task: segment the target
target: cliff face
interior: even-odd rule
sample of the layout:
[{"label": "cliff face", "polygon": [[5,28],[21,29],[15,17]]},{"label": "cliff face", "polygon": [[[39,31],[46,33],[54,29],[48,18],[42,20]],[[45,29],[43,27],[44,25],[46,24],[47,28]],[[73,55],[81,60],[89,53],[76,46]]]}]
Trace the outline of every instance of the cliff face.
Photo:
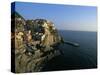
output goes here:
[{"label": "cliff face", "polygon": [[[49,60],[56,56],[60,55],[60,51],[59,51],[58,47],[61,42],[61,38],[58,34],[56,28],[55,28],[53,23],[47,20],[43,19],[27,20],[25,21],[22,17],[18,16],[16,17],[15,15],[15,32],[11,32],[14,34],[14,39],[11,39],[13,40],[11,41],[15,40],[15,72],[19,73],[22,72],[34,72],[41,71],[42,69]],[[14,49],[12,49],[13,51],[11,52],[14,52]],[[13,38],[13,35],[12,37]]]}]

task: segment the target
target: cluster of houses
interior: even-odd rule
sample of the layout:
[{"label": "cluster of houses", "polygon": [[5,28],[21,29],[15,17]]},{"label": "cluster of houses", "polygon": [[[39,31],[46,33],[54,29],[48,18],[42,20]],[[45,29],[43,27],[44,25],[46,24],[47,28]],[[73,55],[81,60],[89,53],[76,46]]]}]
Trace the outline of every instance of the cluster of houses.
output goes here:
[{"label": "cluster of houses", "polygon": [[[39,50],[43,52],[45,47],[47,46],[47,47],[53,44],[54,42],[54,41],[57,42],[58,40],[56,41],[54,40],[56,40],[55,36],[54,35],[55,32],[53,31],[57,31],[56,30],[53,23],[44,19],[27,20],[26,21],[19,17],[20,18],[16,17],[18,18],[15,18],[15,45],[16,43],[15,48],[18,50],[20,50],[17,48],[23,47],[20,45],[25,45],[26,51],[22,51],[28,53],[30,55],[31,53],[31,56],[33,52],[34,54],[36,50]],[[20,51],[16,51],[19,52],[20,52]]]}]

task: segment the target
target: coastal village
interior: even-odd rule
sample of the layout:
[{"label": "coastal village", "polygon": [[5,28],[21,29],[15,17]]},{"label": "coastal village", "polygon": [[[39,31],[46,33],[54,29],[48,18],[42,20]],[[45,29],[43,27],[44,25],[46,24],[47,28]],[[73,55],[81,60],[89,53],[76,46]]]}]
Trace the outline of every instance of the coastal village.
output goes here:
[{"label": "coastal village", "polygon": [[64,41],[64,40],[60,35],[54,25],[53,22],[50,21],[45,19],[39,19],[25,20],[19,13],[15,12],[11,15],[11,55],[13,66],[11,67],[15,68],[11,70],[15,70],[13,71],[17,73],[34,72],[38,72],[42,71],[42,70],[50,60],[57,56],[61,56],[64,55],[63,51],[60,49],[59,48],[61,44],[66,44],[76,47],[80,46],[79,45],[79,44],[67,41]]},{"label": "coastal village", "polygon": [[[34,72],[41,71],[42,69],[49,60],[56,56],[60,55],[61,53],[58,48],[59,45],[61,41],[61,38],[57,32],[57,29],[55,28],[53,23],[47,20],[43,19],[27,20],[25,20],[21,15],[20,16],[17,12],[11,15],[15,17],[16,18],[12,18],[12,27],[15,21],[15,29],[13,28],[15,30],[12,30],[12,53],[16,54],[15,55],[15,72],[19,73],[21,72],[25,73],[23,72]],[[15,47],[15,51],[14,49]]]}]

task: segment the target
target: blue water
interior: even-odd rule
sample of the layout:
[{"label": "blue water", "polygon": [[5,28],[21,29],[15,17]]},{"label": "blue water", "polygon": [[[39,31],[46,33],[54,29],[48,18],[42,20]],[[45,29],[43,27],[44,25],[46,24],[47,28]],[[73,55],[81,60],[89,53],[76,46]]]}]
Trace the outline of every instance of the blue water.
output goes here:
[{"label": "blue water", "polygon": [[64,54],[60,56],[56,57],[50,61],[48,63],[44,69],[42,70],[46,71],[50,71],[55,70],[53,71],[58,70],[66,70],[77,69],[96,68],[97,66],[97,32],[80,31],[71,31],[59,30],[59,34],[64,38],[64,40],[78,43],[80,46],[78,47],[74,47],[70,45],[62,45],[60,46],[60,50],[62,50]]}]

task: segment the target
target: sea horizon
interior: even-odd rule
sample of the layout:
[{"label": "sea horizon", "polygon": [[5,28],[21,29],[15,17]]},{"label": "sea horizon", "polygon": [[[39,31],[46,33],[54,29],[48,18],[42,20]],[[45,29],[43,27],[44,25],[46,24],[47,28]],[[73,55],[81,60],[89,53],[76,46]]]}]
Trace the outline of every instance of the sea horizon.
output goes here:
[{"label": "sea horizon", "polygon": [[97,31],[90,31],[78,30],[70,30],[60,29],[56,29],[59,31],[72,31],[79,32],[77,31],[84,32],[99,32]]}]

